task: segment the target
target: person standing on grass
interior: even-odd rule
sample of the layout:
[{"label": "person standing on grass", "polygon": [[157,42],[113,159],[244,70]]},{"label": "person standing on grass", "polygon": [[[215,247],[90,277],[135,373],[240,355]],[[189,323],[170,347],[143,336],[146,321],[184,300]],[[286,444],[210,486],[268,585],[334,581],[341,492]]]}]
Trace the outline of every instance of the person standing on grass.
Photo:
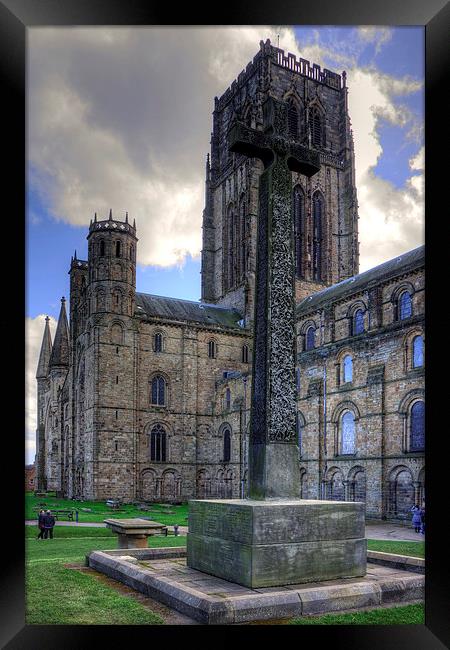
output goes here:
[{"label": "person standing on grass", "polygon": [[45,512],[46,511],[42,510],[39,513],[38,519],[38,523],[39,533],[37,539],[44,539],[45,534],[44,521],[45,516]]},{"label": "person standing on grass", "polygon": [[44,539],[48,538],[53,539],[53,529],[55,525],[55,517],[52,515],[50,510],[47,510],[47,511],[44,518],[44,527],[45,531],[44,535]]},{"label": "person standing on grass", "polygon": [[416,533],[420,533],[421,523],[421,512],[419,507],[416,503],[411,509],[412,515],[412,525],[414,528]]}]

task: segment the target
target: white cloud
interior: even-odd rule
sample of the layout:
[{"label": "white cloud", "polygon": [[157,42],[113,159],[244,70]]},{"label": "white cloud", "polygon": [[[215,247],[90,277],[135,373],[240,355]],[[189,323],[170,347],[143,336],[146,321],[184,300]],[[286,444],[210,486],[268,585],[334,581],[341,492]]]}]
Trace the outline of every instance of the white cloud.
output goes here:
[{"label": "white cloud", "polygon": [[[25,322],[26,355],[25,416],[25,440],[26,462],[30,463],[34,461],[35,449],[35,434],[37,423],[37,389],[36,374],[39,357],[45,326],[45,315],[41,314],[34,318],[26,317]],[[54,318],[50,317],[49,323],[52,341],[56,330],[57,322]]]},{"label": "white cloud", "polygon": [[139,239],[138,262],[167,266],[182,263],[186,255],[198,256],[201,249],[201,217],[204,205],[204,169],[212,125],[213,97],[222,94],[259,49],[259,41],[280,34],[280,43],[292,49],[296,47],[293,32],[286,28],[252,27],[222,28],[33,28],[29,30],[29,145],[30,181],[56,219],[86,227],[95,210],[104,218],[111,207],[119,219],[127,210],[131,219],[136,218]]},{"label": "white cloud", "polygon": [[[363,68],[355,65],[363,43],[374,42],[379,48],[392,37],[392,29],[381,27],[363,27],[356,29],[359,39],[321,46],[319,29],[309,44],[297,43],[291,27],[228,27],[223,28],[33,28],[29,30],[29,140],[30,180],[56,219],[86,227],[95,210],[103,218],[111,208],[120,219],[127,210],[131,219],[136,218],[139,239],[138,260],[140,264],[181,265],[187,254],[197,258],[201,248],[201,217],[204,201],[204,165],[212,123],[213,97],[222,93],[258,51],[259,41],[268,38],[275,44],[280,34],[280,47],[324,66],[330,58],[347,67],[350,113],[355,142],[357,184],[361,230],[361,267],[366,268],[375,258],[365,256],[371,248],[372,229],[364,226],[371,218],[377,178],[372,171],[382,153],[378,128],[382,121],[408,128],[408,137],[420,143],[422,128],[412,114],[398,99],[421,88],[422,83],[407,76],[399,78],[381,72],[373,65]],[[386,215],[386,222],[398,221],[398,241],[412,243],[406,219],[402,227],[402,216],[397,212]]]},{"label": "white cloud", "polygon": [[[402,188],[397,188],[389,181],[381,178],[375,174],[374,169],[383,153],[379,133],[380,120],[387,120],[391,125],[404,127],[415,122],[415,118],[407,108],[394,102],[393,96],[416,91],[421,85],[408,79],[389,78],[369,68],[355,68],[348,71],[349,98],[349,110],[354,134],[356,183],[359,208],[360,271],[368,269],[406,251],[421,245],[424,240],[423,222],[424,212],[423,175],[411,175]],[[419,167],[413,167],[410,162],[411,173]]]},{"label": "white cloud", "polygon": [[389,42],[392,38],[392,29],[388,27],[368,26],[361,26],[357,28],[357,34],[361,40],[367,43],[375,43],[375,54],[378,54],[381,50],[385,43]]}]

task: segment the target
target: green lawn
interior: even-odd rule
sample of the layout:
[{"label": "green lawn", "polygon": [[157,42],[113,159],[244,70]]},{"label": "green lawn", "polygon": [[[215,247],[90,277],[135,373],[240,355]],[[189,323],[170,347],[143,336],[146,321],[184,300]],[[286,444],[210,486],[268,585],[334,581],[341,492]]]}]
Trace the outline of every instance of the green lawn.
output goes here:
[{"label": "green lawn", "polygon": [[[80,522],[103,522],[104,519],[110,518],[150,517],[154,520],[166,525],[172,525],[177,524],[183,526],[187,525],[188,503],[178,506],[165,507],[161,504],[155,504],[148,506],[151,511],[143,511],[132,505],[125,504],[118,510],[114,510],[108,507],[104,501],[97,502],[93,501],[78,501],[74,500],[58,499],[54,496],[37,497],[32,493],[26,493],[25,498],[25,520],[37,519],[38,513],[32,508],[39,507],[43,507],[46,509],[76,509],[80,512],[78,516]],[[92,512],[85,512],[80,508],[86,508],[92,510]],[[167,509],[175,514],[166,514]],[[45,507],[40,505],[45,503]]]},{"label": "green lawn", "polygon": [[[130,624],[162,624],[163,620],[138,601],[101,582],[92,574],[63,566],[67,564],[84,566],[86,554],[94,550],[105,550],[117,548],[117,536],[105,528],[65,526],[55,526],[53,540],[37,540],[37,526],[25,526],[26,547],[27,609],[26,619],[28,624]],[[422,624],[424,620],[423,608],[420,604],[348,614],[330,614],[318,617],[304,617],[292,620],[291,624],[351,624],[355,625],[376,624]],[[424,557],[424,542],[404,542],[368,540],[368,549]],[[149,547],[185,546],[187,537],[170,535],[149,537]]]},{"label": "green lawn", "polygon": [[[101,582],[92,575],[73,568],[66,568],[65,564],[78,564],[81,569],[84,565],[86,554],[93,550],[104,550],[117,548],[117,537],[109,529],[95,528],[55,527],[53,540],[36,540],[37,526],[26,526],[26,624],[97,624],[101,625],[120,624],[126,625],[141,624],[164,624],[162,618],[131,597],[120,593],[115,589]],[[187,538],[180,536],[156,536],[149,539],[149,547],[174,546],[184,546]]]},{"label": "green lawn", "polygon": [[423,604],[413,604],[404,606],[374,609],[375,610],[357,612],[344,614],[328,614],[320,616],[308,616],[292,619],[289,624],[298,625],[387,625],[424,624],[425,620]]},{"label": "green lawn", "polygon": [[412,556],[420,558],[425,558],[425,542],[417,541],[419,542],[411,541],[394,541],[376,540],[368,539],[368,550],[371,550],[389,553]]}]

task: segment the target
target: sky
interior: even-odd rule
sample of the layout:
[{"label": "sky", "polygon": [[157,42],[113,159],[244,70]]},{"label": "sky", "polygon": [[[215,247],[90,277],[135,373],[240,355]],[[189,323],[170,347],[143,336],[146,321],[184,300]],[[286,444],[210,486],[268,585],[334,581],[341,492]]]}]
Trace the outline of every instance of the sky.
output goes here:
[{"label": "sky", "polygon": [[36,369],[44,327],[45,315],[49,315],[53,340],[62,296],[69,297],[69,264],[75,249],[79,259],[87,259],[87,230],[95,212],[104,219],[112,208],[114,218],[136,220],[138,243],[137,291],[194,300],[200,299],[201,218],[204,205],[205,160],[210,148],[214,96],[220,96],[259,50],[259,41],[269,39],[284,50],[339,73],[347,72],[349,112],[354,136],[357,196],[359,208],[360,273],[424,243],[424,27],[355,26],[349,27],[253,26],[249,27],[73,27],[32,28],[28,29],[27,102],[26,326],[26,375],[25,462],[34,462],[36,417]]}]

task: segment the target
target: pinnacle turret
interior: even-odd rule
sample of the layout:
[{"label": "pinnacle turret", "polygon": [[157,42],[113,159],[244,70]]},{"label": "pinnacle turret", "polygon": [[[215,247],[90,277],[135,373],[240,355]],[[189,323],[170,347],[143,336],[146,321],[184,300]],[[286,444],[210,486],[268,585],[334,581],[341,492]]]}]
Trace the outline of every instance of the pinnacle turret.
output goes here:
[{"label": "pinnacle turret", "polygon": [[36,375],[36,379],[45,378],[48,374],[50,357],[52,352],[52,344],[50,331],[49,324],[49,317],[47,316],[45,320],[46,321],[42,343],[40,353],[38,365]]},{"label": "pinnacle turret", "polygon": [[61,300],[61,308],[53,346],[50,358],[49,367],[68,366],[70,358],[69,351],[69,330],[65,306],[65,300],[64,296]]}]

